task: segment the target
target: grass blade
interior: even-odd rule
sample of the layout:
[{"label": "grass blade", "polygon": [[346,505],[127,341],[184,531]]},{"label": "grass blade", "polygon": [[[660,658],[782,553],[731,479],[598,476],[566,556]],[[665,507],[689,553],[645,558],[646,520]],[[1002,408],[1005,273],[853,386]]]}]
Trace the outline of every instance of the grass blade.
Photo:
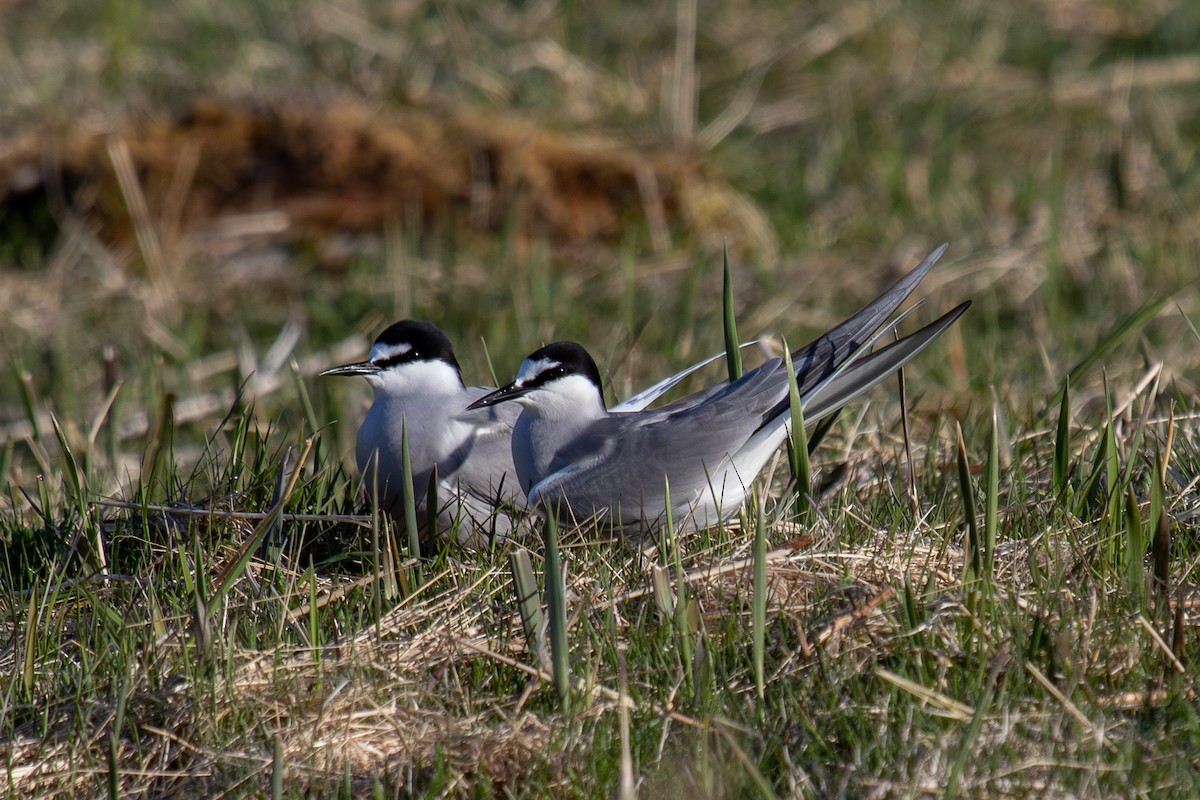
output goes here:
[{"label": "grass blade", "polygon": [[791,433],[788,444],[788,455],[792,478],[795,484],[796,506],[796,519],[800,520],[807,515],[811,505],[811,466],[802,405],[800,398],[790,350],[785,339],[783,346],[785,362],[788,376],[790,410],[791,414]]},{"label": "grass blade", "polygon": [[1070,378],[1068,377],[1062,389],[1060,407],[1052,466],[1052,490],[1055,496],[1061,501],[1066,501],[1068,489],[1070,442]]},{"label": "grass blade", "polygon": [[1151,546],[1154,582],[1159,608],[1166,608],[1171,591],[1170,580],[1171,539],[1164,499],[1165,495],[1163,461],[1161,451],[1156,451],[1154,468],[1151,483],[1151,517],[1155,525],[1155,531]]},{"label": "grass blade", "polygon": [[985,470],[985,490],[984,533],[981,557],[982,565],[982,574],[985,588],[990,588],[992,584],[994,565],[994,556],[998,527],[999,474],[1001,469],[1000,449],[1001,429],[999,403],[994,403],[992,411],[992,423],[988,441],[988,454]]},{"label": "grass blade", "polygon": [[1140,610],[1144,604],[1145,579],[1143,559],[1146,550],[1139,506],[1131,486],[1125,493],[1125,505],[1127,534],[1126,543],[1126,575],[1129,594],[1135,608]]},{"label": "grass blade", "polygon": [[410,558],[415,560],[413,579],[413,586],[419,586],[422,582],[420,563],[421,553],[419,532],[417,521],[413,483],[411,479],[412,473],[409,447],[407,433],[407,419],[402,421],[402,461],[404,514]]},{"label": "grass blade", "polygon": [[964,516],[967,529],[967,552],[965,583],[969,583],[981,577],[983,572],[982,544],[976,516],[976,503],[974,489],[971,482],[970,469],[960,423],[956,423],[956,447],[958,476],[964,509]]},{"label": "grass blade", "polygon": [[1164,306],[1172,299],[1168,296],[1148,303],[1132,313],[1118,325],[1081,360],[1069,371],[1064,388],[1072,383],[1078,384],[1083,375],[1093,366],[1105,358],[1124,341],[1138,331],[1159,313]]},{"label": "grass blade", "polygon": [[544,619],[540,596],[534,575],[528,550],[521,546],[509,553],[509,563],[520,616],[527,644],[527,648],[535,664],[542,666],[546,656],[543,632]]},{"label": "grass blade", "polygon": [[765,514],[759,503],[755,503],[751,513],[755,514],[755,532],[753,548],[752,642],[753,668],[756,692],[760,703],[765,699],[765,649],[766,627],[767,583],[766,567],[767,563],[766,528]]},{"label": "grass blade", "polygon": [[691,622],[689,615],[690,599],[677,536],[673,523],[669,482],[664,475],[664,497],[666,512],[664,535],[669,536],[669,547],[675,573],[677,589],[673,610],[674,614],[673,619],[678,639],[680,661],[685,685],[694,692],[693,653],[691,635]]},{"label": "grass blade", "polygon": [[739,343],[736,326],[731,272],[728,257],[728,248],[726,244],[723,255],[723,311],[726,360],[729,381],[733,382],[742,376],[742,366]]},{"label": "grass blade", "polygon": [[34,696],[35,671],[37,647],[37,631],[39,587],[36,578],[32,589],[26,614],[26,623],[24,632],[21,685],[25,702],[32,702]]},{"label": "grass blade", "polygon": [[[1104,465],[1105,485],[1105,506],[1104,517],[1107,522],[1109,531],[1110,554],[1116,557],[1120,530],[1122,495],[1120,488],[1120,468],[1115,427],[1113,416],[1111,395],[1106,377],[1105,381],[1106,423],[1104,434],[1106,456]],[[1117,558],[1111,558],[1110,563],[1117,564]]]},{"label": "grass blade", "polygon": [[559,550],[559,532],[553,508],[547,508],[543,531],[545,554],[545,592],[551,653],[551,668],[554,684],[564,713],[570,713],[570,678],[565,599],[565,577]]}]

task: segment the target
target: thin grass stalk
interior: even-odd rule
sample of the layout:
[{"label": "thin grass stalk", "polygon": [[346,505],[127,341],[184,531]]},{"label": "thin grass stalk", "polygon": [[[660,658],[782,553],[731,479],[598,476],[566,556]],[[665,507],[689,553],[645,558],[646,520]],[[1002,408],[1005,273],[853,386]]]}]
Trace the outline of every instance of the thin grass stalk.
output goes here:
[{"label": "thin grass stalk", "polygon": [[140,482],[150,488],[155,482],[158,468],[162,460],[162,452],[171,450],[169,441],[173,427],[173,415],[174,395],[169,392],[164,392],[161,397],[159,411],[151,428],[141,464]]},{"label": "thin grass stalk", "polygon": [[1135,608],[1141,610],[1144,606],[1145,580],[1143,558],[1146,550],[1139,506],[1132,487],[1128,487],[1125,495],[1126,537],[1126,569],[1127,589]]},{"label": "thin grass stalk", "polygon": [[1086,477],[1075,493],[1072,505],[1072,511],[1076,516],[1083,517],[1087,515],[1089,509],[1096,509],[1100,503],[1103,472],[1107,459],[1109,437],[1103,434],[1100,439]]},{"label": "thin grass stalk", "polygon": [[551,671],[563,714],[570,713],[570,677],[565,596],[565,577],[559,551],[559,533],[555,510],[547,507],[543,532],[545,551],[545,592],[551,653]]},{"label": "thin grass stalk", "polygon": [[315,434],[322,427],[315,412],[307,387],[295,356],[291,356],[288,361],[289,369],[298,396],[300,400],[305,419],[310,431]]},{"label": "thin grass stalk", "polygon": [[492,386],[497,386],[502,385],[498,378],[485,338],[481,337],[480,342],[483,349],[484,360],[487,367]]},{"label": "thin grass stalk", "polygon": [[1068,376],[1062,390],[1052,466],[1052,492],[1062,502],[1066,502],[1069,486],[1070,422],[1070,380]]},{"label": "thin grass stalk", "polygon": [[965,583],[971,583],[983,575],[983,563],[982,544],[976,516],[975,492],[971,482],[970,469],[960,424],[956,422],[956,448],[958,477],[964,508],[964,517],[967,528],[967,553]]},{"label": "thin grass stalk", "polygon": [[89,527],[89,518],[86,486],[87,480],[84,469],[75,458],[66,433],[55,415],[51,412],[50,419],[65,462],[64,470],[70,481],[73,509],[79,518],[81,535],[87,542],[85,549],[85,560],[89,568],[96,573],[106,572],[107,566],[107,558],[103,540],[97,527],[92,529],[93,536],[89,538],[85,534]]},{"label": "thin grass stalk", "polygon": [[22,665],[21,688],[26,703],[33,702],[35,685],[35,667],[37,659],[37,638],[38,620],[40,616],[38,612],[39,584],[38,577],[35,578],[26,613],[26,621],[22,647],[23,654]]},{"label": "thin grass stalk", "polygon": [[620,742],[618,792],[618,800],[636,800],[636,785],[633,774],[633,764],[631,752],[628,686],[625,656],[621,649],[617,647],[616,654],[618,673],[618,727]]},{"label": "thin grass stalk", "polygon": [[1163,460],[1161,451],[1155,450],[1155,462],[1151,484],[1151,518],[1155,525],[1155,531],[1151,546],[1154,581],[1158,608],[1166,609],[1171,591],[1170,579],[1171,539],[1164,498],[1165,494]]},{"label": "thin grass stalk", "polygon": [[372,485],[368,490],[371,515],[370,535],[371,539],[371,552],[374,569],[375,590],[371,592],[374,613],[373,615],[377,637],[381,635],[381,627],[383,594],[389,591],[389,583],[384,583],[384,561],[381,543],[381,518],[378,500],[379,496],[378,477],[379,451],[375,451],[370,458],[371,467],[368,473]]},{"label": "thin grass stalk", "polygon": [[323,645],[319,623],[320,619],[318,612],[318,584],[316,572],[311,562],[309,566],[301,577],[301,582],[307,585],[308,602],[307,617],[309,646],[313,648],[313,662],[319,665],[321,660],[321,649]]},{"label": "thin grass stalk", "polygon": [[414,587],[423,584],[420,565],[421,549],[417,524],[415,492],[411,478],[412,474],[410,455],[407,433],[407,419],[402,419],[402,462],[404,515],[408,541],[409,556],[415,561],[413,569],[412,580]]},{"label": "thin grass stalk", "polygon": [[1105,427],[1105,491],[1104,520],[1108,525],[1109,563],[1114,565],[1119,563],[1119,545],[1123,498],[1120,486],[1120,464],[1113,419],[1111,395],[1106,377],[1105,383],[1106,417],[1108,421]]},{"label": "thin grass stalk", "polygon": [[992,587],[994,568],[994,557],[998,528],[999,475],[1001,468],[1000,447],[1001,427],[998,403],[994,403],[992,410],[992,422],[988,442],[988,454],[985,470],[985,505],[982,561],[984,586],[988,589]]},{"label": "thin grass stalk", "polygon": [[110,752],[109,788],[111,797],[115,798],[119,796],[119,761],[120,743],[129,697],[131,692],[130,685],[131,676],[128,663],[117,694],[114,712],[114,716],[109,740]]},{"label": "thin grass stalk", "polygon": [[795,517],[798,522],[806,517],[811,507],[811,466],[803,410],[789,347],[785,338],[784,343],[784,357],[788,378],[791,425],[788,447],[789,464],[792,478],[795,485],[796,509]]},{"label": "thin grass stalk", "polygon": [[765,514],[760,500],[753,504],[752,511],[755,515],[755,531],[753,547],[752,641],[753,670],[757,697],[761,704],[765,698],[765,655],[767,588],[767,542]]},{"label": "thin grass stalk", "polygon": [[38,405],[32,375],[19,361],[13,361],[12,368],[16,379],[23,411],[29,421],[32,433],[32,438],[35,442],[42,443],[43,437],[37,410]]},{"label": "thin grass stalk", "polygon": [[685,687],[694,693],[693,655],[689,614],[689,596],[678,539],[674,527],[669,482],[664,475],[664,497],[666,513],[665,524],[670,537],[670,549],[675,573],[676,591],[673,619],[678,639],[680,663],[684,674]]},{"label": "thin grass stalk", "polygon": [[107,797],[111,800],[119,800],[120,796],[119,749],[119,741],[115,728],[108,737],[108,745],[106,753],[107,769]]},{"label": "thin grass stalk", "polygon": [[897,370],[898,392],[900,411],[901,432],[903,439],[905,458],[905,471],[906,491],[914,518],[918,518],[920,514],[920,506],[916,491],[916,482],[915,467],[912,457],[912,447],[908,413],[906,373],[903,368]]},{"label": "thin grass stalk", "polygon": [[[192,601],[192,631],[205,673],[209,675],[215,666],[215,657],[210,610],[215,605],[206,594],[205,580],[200,579],[194,580],[191,587]],[[199,531],[194,530],[192,542],[192,560],[198,570],[203,566],[203,551],[199,537]],[[181,567],[188,569],[185,562]]]},{"label": "thin grass stalk", "polygon": [[283,744],[279,735],[275,735],[272,739],[272,769],[271,792],[272,800],[282,800],[283,796],[283,784],[284,762]]},{"label": "thin grass stalk", "polygon": [[[278,569],[286,541],[286,531],[282,514],[276,518],[275,523],[268,528],[260,548],[260,555]],[[276,479],[271,504],[273,506],[279,503],[290,475],[295,466],[292,460],[294,456],[293,449],[289,446],[285,451]]]},{"label": "thin grass stalk", "polygon": [[1127,459],[1127,467],[1123,476],[1121,490],[1125,490],[1132,486],[1135,475],[1133,460],[1137,453],[1142,452],[1148,420],[1152,417],[1153,408],[1158,395],[1158,380],[1157,377],[1143,400],[1141,411],[1137,415],[1133,434],[1125,440],[1126,451],[1129,455]]},{"label": "thin grass stalk", "polygon": [[728,256],[728,247],[726,243],[723,255],[723,314],[727,372],[730,383],[741,377],[743,371],[740,353],[739,339],[737,334],[731,273]]}]

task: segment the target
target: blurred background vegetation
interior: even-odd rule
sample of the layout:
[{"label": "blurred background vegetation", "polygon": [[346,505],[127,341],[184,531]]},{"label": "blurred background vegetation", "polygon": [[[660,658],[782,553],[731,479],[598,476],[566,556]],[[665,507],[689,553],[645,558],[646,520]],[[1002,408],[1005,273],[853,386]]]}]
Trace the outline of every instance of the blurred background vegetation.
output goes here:
[{"label": "blurred background vegetation", "polygon": [[[204,355],[265,351],[288,320],[300,325],[299,353],[314,353],[353,332],[371,335],[394,316],[433,318],[460,344],[469,373],[482,381],[480,336],[503,374],[540,339],[575,336],[592,346],[615,373],[637,340],[628,368],[641,378],[714,349],[720,247],[728,245],[736,268],[743,331],[798,335],[822,328],[943,239],[953,247],[927,292],[978,302],[960,330],[979,356],[954,376],[956,391],[997,386],[1036,399],[1123,314],[1187,285],[1195,276],[1200,13],[1191,4],[1155,2],[855,3],[531,3],[527,7],[465,3],[68,3],[12,3],[4,13],[0,175],[0,329],[8,359],[18,359],[68,418],[96,410],[106,346],[127,374],[158,358],[170,388],[184,395],[201,390],[182,368]],[[1166,346],[1191,339],[1175,316],[1145,331]],[[0,395],[9,420],[22,417],[9,380]],[[1181,376],[1192,362],[1166,359]]]}]

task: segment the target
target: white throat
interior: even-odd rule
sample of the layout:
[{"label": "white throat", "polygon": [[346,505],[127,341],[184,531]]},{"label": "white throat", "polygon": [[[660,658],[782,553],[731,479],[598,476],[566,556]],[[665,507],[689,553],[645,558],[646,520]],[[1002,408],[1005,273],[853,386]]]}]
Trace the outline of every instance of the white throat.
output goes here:
[{"label": "white throat", "polygon": [[590,421],[608,415],[603,400],[594,384],[587,378],[581,375],[573,374],[552,381],[546,385],[533,390],[517,400],[525,408],[525,413],[547,419]]},{"label": "white throat", "polygon": [[381,396],[394,397],[416,394],[429,395],[455,395],[464,391],[459,373],[449,364],[441,360],[431,361],[417,361],[395,365],[374,374],[365,376],[372,387],[377,398]]}]

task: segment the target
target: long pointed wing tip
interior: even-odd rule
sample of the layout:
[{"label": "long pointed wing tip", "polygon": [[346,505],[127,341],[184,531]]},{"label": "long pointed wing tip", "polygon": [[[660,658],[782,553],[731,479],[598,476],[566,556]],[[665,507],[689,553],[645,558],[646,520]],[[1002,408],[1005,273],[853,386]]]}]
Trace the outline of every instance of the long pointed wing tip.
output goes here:
[{"label": "long pointed wing tip", "polygon": [[949,247],[949,242],[944,242],[930,252],[925,258],[912,272],[922,272],[926,271],[939,261]]}]

